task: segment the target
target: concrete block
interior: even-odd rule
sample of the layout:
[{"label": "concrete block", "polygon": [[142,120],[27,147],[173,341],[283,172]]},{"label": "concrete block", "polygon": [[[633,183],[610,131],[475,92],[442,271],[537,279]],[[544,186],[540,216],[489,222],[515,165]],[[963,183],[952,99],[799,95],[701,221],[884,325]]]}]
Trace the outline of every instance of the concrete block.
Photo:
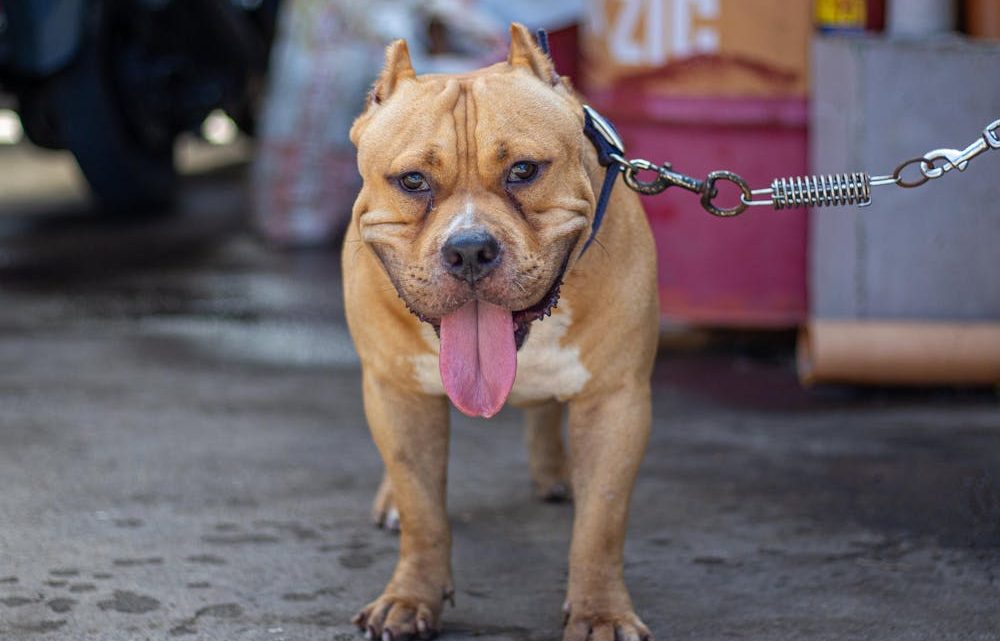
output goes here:
[{"label": "concrete block", "polygon": [[[873,188],[873,205],[865,209],[844,208],[814,209],[811,215],[810,264],[811,317],[827,319],[906,319],[966,322],[1000,320],[1000,149],[978,156],[964,172],[953,171],[914,190],[892,186]],[[811,108],[811,172],[821,174],[862,171],[875,175],[888,174],[902,161],[941,147],[962,149],[977,138],[986,124],[1000,117],[1000,46],[956,38],[900,42],[888,39],[816,37],[813,49],[813,98]]]}]

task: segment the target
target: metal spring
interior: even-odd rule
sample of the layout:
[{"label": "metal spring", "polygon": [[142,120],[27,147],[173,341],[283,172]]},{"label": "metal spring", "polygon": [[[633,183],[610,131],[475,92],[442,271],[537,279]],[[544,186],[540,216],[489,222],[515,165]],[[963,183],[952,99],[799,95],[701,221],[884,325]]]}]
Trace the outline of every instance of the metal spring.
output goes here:
[{"label": "metal spring", "polygon": [[820,176],[800,176],[775,179],[770,188],[774,209],[852,205],[866,206],[871,203],[871,179],[867,173],[855,173]]}]

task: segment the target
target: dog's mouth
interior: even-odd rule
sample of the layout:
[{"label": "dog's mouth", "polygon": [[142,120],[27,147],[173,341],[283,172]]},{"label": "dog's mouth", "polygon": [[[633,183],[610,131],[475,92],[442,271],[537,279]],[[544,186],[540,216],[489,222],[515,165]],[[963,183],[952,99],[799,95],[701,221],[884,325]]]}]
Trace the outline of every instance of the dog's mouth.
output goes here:
[{"label": "dog's mouth", "polygon": [[512,389],[517,367],[517,351],[523,346],[533,322],[549,315],[558,302],[561,285],[568,262],[566,258],[551,286],[536,303],[524,309],[513,311],[474,296],[457,308],[438,319],[429,319],[412,310],[417,317],[433,326],[440,340],[439,368],[446,393],[458,409],[471,416],[491,417],[501,409]]},{"label": "dog's mouth", "polygon": [[[556,308],[559,300],[561,287],[569,261],[569,256],[567,256],[551,286],[536,303],[524,309],[510,312],[514,325],[513,332],[516,348],[520,350],[528,335],[532,323],[551,315],[552,310]],[[440,339],[441,323],[442,318],[432,318],[425,315],[412,308],[404,297],[400,297],[406,306],[407,310],[421,321],[432,326],[436,334]]]},{"label": "dog's mouth", "polygon": [[[557,307],[563,275],[561,271],[558,277],[548,291],[533,305],[524,309],[511,312],[511,316],[514,324],[513,332],[516,349],[520,350],[528,335],[532,323],[551,315],[553,309]],[[409,310],[422,321],[432,325],[436,335],[440,338],[441,326],[442,319],[430,319],[411,309]]]}]

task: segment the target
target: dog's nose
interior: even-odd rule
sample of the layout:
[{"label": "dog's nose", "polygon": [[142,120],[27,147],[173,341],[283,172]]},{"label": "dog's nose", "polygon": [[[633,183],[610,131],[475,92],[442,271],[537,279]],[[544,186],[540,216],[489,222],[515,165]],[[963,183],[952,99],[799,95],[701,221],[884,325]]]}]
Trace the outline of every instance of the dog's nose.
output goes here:
[{"label": "dog's nose", "polygon": [[445,267],[451,275],[467,282],[471,285],[488,275],[500,262],[501,249],[497,240],[488,232],[480,230],[455,232],[442,246],[442,256]]}]

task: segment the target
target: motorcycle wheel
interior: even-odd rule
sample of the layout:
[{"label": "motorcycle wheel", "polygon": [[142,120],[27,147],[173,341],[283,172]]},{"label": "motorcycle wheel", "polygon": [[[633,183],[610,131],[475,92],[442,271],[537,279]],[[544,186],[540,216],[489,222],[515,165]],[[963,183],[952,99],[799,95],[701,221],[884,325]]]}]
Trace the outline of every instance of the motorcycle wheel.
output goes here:
[{"label": "motorcycle wheel", "polygon": [[106,2],[98,2],[90,16],[91,21],[76,62],[53,81],[54,107],[62,141],[75,157],[97,201],[107,213],[130,216],[156,213],[170,204],[174,196],[177,180],[174,161],[172,136],[158,141],[144,140],[137,134],[137,127],[130,126],[129,116],[116,86],[114,69],[115,57],[112,23]]}]

